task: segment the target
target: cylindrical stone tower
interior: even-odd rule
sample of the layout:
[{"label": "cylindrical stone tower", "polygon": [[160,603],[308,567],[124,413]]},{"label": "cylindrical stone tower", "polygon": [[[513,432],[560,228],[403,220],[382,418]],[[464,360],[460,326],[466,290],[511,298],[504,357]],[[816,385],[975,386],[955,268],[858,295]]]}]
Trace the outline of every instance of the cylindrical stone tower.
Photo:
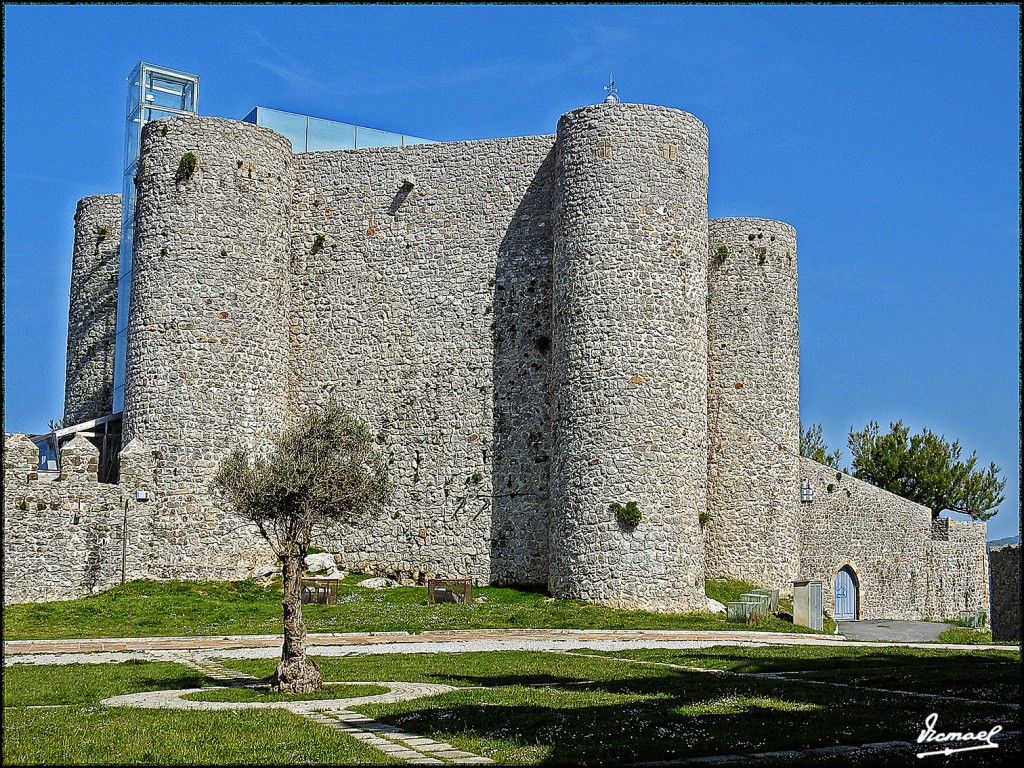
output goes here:
[{"label": "cylindrical stone tower", "polygon": [[[706,311],[708,143],[706,127],[692,115],[673,109],[637,104],[601,104],[563,114],[558,124],[553,281],[553,383],[556,391],[555,458],[551,481],[551,551],[549,586],[553,594],[617,606],[669,611],[704,609],[704,561],[700,517],[706,508],[707,340]],[[613,508],[634,502],[642,517],[635,527],[623,522]]]},{"label": "cylindrical stone tower", "polygon": [[261,126],[218,118],[176,117],[150,122],[143,131],[138,176],[125,393],[124,443],[137,436],[159,451],[180,481],[205,485],[220,459],[235,447],[256,448],[283,425],[287,401],[288,360],[288,261],[291,146],[288,139]]},{"label": "cylindrical stone tower", "polygon": [[794,465],[799,452],[799,345],[797,291],[796,235],[792,226],[778,221],[749,218],[725,218],[709,222],[708,321],[708,400],[709,470],[707,544],[707,576],[733,578],[787,591],[798,572],[798,524],[799,489],[794,483]]},{"label": "cylindrical stone tower", "polygon": [[96,195],[80,200],[75,213],[66,366],[64,424],[70,426],[110,414],[112,406],[112,396],[121,200],[120,195]]}]

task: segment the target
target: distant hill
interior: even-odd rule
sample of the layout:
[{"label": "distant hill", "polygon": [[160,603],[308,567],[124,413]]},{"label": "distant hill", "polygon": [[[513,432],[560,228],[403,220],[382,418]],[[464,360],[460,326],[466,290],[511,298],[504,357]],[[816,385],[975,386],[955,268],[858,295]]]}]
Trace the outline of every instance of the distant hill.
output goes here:
[{"label": "distant hill", "polygon": [[1020,544],[1020,535],[1009,537],[994,540],[990,540],[987,544],[989,550],[1009,544]]}]

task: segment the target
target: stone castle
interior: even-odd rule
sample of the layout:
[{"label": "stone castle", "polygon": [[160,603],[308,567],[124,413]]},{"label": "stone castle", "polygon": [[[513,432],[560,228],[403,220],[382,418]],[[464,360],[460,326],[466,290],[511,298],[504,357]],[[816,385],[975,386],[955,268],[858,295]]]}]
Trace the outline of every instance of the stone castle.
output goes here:
[{"label": "stone castle", "polygon": [[[241,578],[274,558],[258,534],[213,504],[207,485],[220,459],[236,445],[258,451],[293,415],[332,396],[368,424],[392,462],[395,503],[366,527],[333,529],[321,545],[341,554],[345,566],[421,581],[428,576],[472,577],[478,584],[544,584],[554,596],[662,611],[704,610],[704,580],[726,576],[789,592],[794,579],[821,580],[826,610],[834,610],[832,586],[841,572],[853,586],[855,618],[940,618],[989,607],[985,524],[932,519],[931,511],[800,456],[796,232],[784,222],[753,218],[708,219],[708,133],[701,121],[683,111],[649,105],[608,103],[575,109],[561,117],[554,135],[293,154],[288,139],[264,127],[215,117],[174,117],[145,125],[139,162],[119,480],[96,482],[99,460],[87,429],[64,446],[59,476],[35,471],[36,447],[23,435],[8,435],[5,465],[5,601],[67,599],[135,578]],[[78,424],[110,415],[120,195],[82,199],[76,217],[64,423]],[[612,509],[633,501],[643,517],[635,527],[621,522]],[[199,161],[194,173],[181,173],[181,158],[191,151]]]}]

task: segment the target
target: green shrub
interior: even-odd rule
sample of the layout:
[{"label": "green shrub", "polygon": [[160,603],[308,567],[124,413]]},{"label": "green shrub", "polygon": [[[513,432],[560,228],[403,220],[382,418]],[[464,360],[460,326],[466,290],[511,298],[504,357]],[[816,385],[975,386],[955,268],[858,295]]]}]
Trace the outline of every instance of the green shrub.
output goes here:
[{"label": "green shrub", "polygon": [[187,152],[180,157],[178,171],[178,175],[183,178],[187,179],[191,177],[198,166],[198,158],[193,152]]},{"label": "green shrub", "polygon": [[634,528],[638,525],[642,518],[642,513],[639,509],[635,501],[631,501],[623,505],[617,502],[613,502],[610,506],[610,510],[614,513],[621,523],[627,527]]},{"label": "green shrub", "polygon": [[311,253],[315,254],[319,252],[323,247],[325,243],[325,236],[321,234],[317,234],[314,239],[314,241],[311,249]]}]

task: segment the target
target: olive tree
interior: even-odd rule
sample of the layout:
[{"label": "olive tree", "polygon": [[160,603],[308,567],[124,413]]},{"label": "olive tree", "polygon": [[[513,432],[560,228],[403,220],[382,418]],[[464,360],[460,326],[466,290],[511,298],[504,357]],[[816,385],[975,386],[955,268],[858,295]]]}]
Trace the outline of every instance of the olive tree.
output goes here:
[{"label": "olive tree", "polygon": [[332,399],[323,406],[310,409],[292,426],[283,430],[273,441],[269,455],[250,457],[245,450],[235,449],[221,462],[211,487],[240,517],[254,524],[282,562],[284,637],[281,659],[271,683],[274,691],[294,694],[315,691],[324,683],[319,667],[306,656],[306,629],[301,612],[301,579],[310,543],[317,532],[337,523],[359,523],[390,504],[393,490],[388,477],[388,460],[374,449],[372,436],[364,424],[348,414]]}]

